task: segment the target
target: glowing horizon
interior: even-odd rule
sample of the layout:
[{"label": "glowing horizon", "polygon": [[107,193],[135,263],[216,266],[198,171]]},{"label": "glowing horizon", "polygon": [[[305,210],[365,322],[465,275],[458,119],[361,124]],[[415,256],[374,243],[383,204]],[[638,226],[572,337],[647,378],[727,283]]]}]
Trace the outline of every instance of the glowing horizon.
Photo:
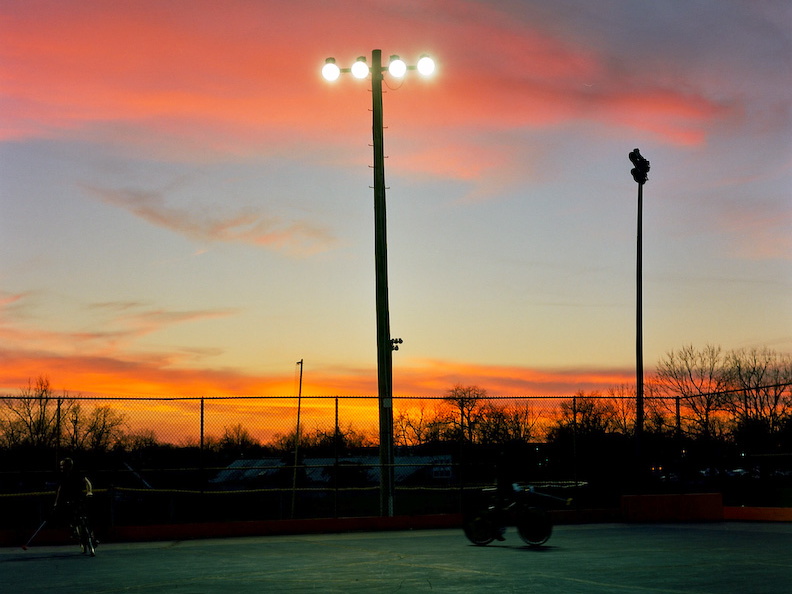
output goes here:
[{"label": "glowing horizon", "polygon": [[401,81],[387,80],[384,101],[391,330],[405,342],[394,358],[394,395],[438,397],[456,384],[481,386],[494,396],[563,396],[634,383],[635,193],[627,153],[638,146],[652,165],[644,199],[644,364],[647,376],[663,354],[687,344],[792,349],[792,161],[792,122],[787,80],[792,50],[790,12],[772,3],[683,6],[663,0],[637,10],[629,0],[615,0],[606,9],[581,0],[556,6],[537,0],[514,3],[479,0],[428,0],[422,3],[341,2],[193,2],[189,8],[148,0],[130,5],[89,0],[73,4],[11,0],[0,7],[0,167],[0,393],[13,394],[42,375],[58,390],[93,396],[295,395],[294,361],[305,359],[305,395],[376,395],[370,95],[367,81],[346,76],[329,85],[319,73],[327,55],[344,67],[376,48],[413,64],[426,53],[437,65],[429,79],[410,71]]}]

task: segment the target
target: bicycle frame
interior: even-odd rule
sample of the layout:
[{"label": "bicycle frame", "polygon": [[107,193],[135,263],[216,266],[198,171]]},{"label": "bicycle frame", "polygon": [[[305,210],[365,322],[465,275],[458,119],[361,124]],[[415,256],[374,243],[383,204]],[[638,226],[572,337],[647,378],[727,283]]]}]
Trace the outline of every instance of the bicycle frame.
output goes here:
[{"label": "bicycle frame", "polygon": [[514,483],[509,491],[487,488],[481,490],[486,497],[486,506],[477,509],[465,519],[463,526],[465,534],[472,543],[479,546],[484,546],[497,539],[502,541],[506,526],[515,526],[522,540],[530,546],[537,547],[547,542],[552,532],[552,522],[546,510],[539,504],[540,498],[545,498],[568,502],[567,500],[535,491],[533,486]]}]

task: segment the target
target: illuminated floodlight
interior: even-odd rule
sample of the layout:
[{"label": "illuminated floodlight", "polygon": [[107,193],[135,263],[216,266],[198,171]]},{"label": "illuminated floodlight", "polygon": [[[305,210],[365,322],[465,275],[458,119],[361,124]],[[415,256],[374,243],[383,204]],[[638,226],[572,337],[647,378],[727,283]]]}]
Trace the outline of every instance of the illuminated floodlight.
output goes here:
[{"label": "illuminated floodlight", "polygon": [[435,65],[434,60],[430,57],[425,54],[420,57],[417,63],[417,69],[419,73],[425,76],[429,76],[433,73],[435,69]]},{"label": "illuminated floodlight", "polygon": [[404,76],[407,70],[407,66],[405,62],[400,59],[398,55],[392,55],[389,62],[388,71],[392,77],[400,78]]},{"label": "illuminated floodlight", "polygon": [[369,68],[366,62],[366,58],[361,55],[355,62],[351,68],[351,72],[353,76],[359,79],[366,78],[369,74]]},{"label": "illuminated floodlight", "polygon": [[331,57],[326,59],[325,64],[322,69],[322,75],[326,80],[331,82],[337,80],[339,77],[341,72],[339,67],[336,64],[334,58]]}]

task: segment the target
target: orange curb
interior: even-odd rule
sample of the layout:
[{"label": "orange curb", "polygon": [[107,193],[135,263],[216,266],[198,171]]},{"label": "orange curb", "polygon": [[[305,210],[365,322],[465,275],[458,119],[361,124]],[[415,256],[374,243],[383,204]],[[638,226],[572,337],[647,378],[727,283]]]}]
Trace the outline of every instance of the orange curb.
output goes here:
[{"label": "orange curb", "polygon": [[[261,521],[240,521],[207,523],[127,526],[118,526],[97,530],[97,537],[107,542],[131,542],[255,536],[324,533],[338,533],[350,531],[376,531],[442,528],[459,528],[462,524],[462,514],[438,514],[421,516],[370,517],[329,518]],[[36,538],[35,545],[61,545],[70,543],[66,530],[44,529]],[[10,546],[21,545],[30,536],[20,531],[0,530],[0,546]]]},{"label": "orange curb", "polygon": [[366,517],[352,518],[332,518],[235,522],[141,526],[118,526],[108,530],[108,540],[119,541],[185,540],[192,539],[246,536],[260,536],[294,534],[324,533],[374,530],[401,530],[456,527],[461,526],[461,516],[454,514],[429,516]]},{"label": "orange curb", "polygon": [[724,520],[737,521],[757,521],[780,522],[792,522],[792,508],[787,508],[769,507],[765,508],[761,507],[723,507],[724,516]]},{"label": "orange curb", "polygon": [[627,522],[643,523],[648,522],[693,522],[720,521],[724,520],[722,496],[720,493],[695,493],[691,494],[664,494],[624,495],[621,499],[621,511],[623,520]]},{"label": "orange curb", "polygon": [[[441,528],[461,528],[462,514],[439,514],[425,516],[370,517],[263,521],[137,526],[117,526],[103,531],[98,535],[109,542],[171,540],[231,537],[366,531],[403,530]],[[792,508],[718,507],[719,497],[710,497],[666,496],[639,496],[624,503],[621,513],[617,509],[552,511],[555,524],[580,524],[606,522],[710,521],[714,520],[784,522],[792,522]],[[44,529],[36,539],[35,545],[57,545],[70,543],[66,531]],[[19,546],[29,538],[30,532],[19,530],[0,530],[0,546]]]}]

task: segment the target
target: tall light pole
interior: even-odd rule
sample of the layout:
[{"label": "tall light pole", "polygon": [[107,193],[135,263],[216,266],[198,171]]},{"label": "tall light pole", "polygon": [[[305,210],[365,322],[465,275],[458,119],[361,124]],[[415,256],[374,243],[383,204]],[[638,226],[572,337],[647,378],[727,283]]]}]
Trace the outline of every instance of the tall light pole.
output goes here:
[{"label": "tall light pole", "polygon": [[630,173],[638,184],[637,227],[636,297],[636,410],[635,445],[639,463],[641,462],[644,416],[644,389],[643,356],[642,307],[642,216],[643,186],[647,182],[650,165],[648,160],[642,156],[637,148],[629,153],[628,157],[634,166]]},{"label": "tall light pole", "polygon": [[394,460],[392,390],[392,352],[401,339],[392,339],[390,335],[388,291],[386,201],[384,166],[382,84],[385,71],[395,78],[402,78],[408,70],[417,70],[425,76],[431,75],[434,69],[434,60],[423,54],[415,66],[408,66],[396,55],[391,55],[387,68],[382,65],[381,50],[375,48],[372,52],[370,69],[364,57],[359,57],[350,68],[338,68],[334,58],[327,58],[321,73],[327,81],[334,81],[343,73],[349,72],[358,79],[371,78],[373,121],[372,125],[374,165],[375,269],[379,428],[381,481],[380,495],[380,514],[393,517]]}]

